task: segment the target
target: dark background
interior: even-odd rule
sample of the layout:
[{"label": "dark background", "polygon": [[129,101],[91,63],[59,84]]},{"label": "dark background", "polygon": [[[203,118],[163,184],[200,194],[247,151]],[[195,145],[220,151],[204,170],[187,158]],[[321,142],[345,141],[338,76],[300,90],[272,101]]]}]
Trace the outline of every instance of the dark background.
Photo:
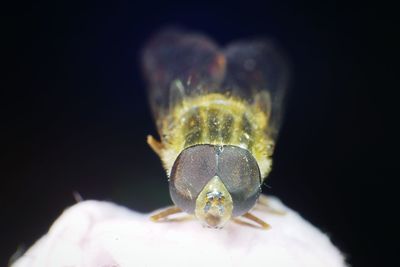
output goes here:
[{"label": "dark background", "polygon": [[382,266],[388,255],[382,255],[380,249],[392,214],[385,211],[385,204],[378,201],[382,186],[392,177],[386,173],[385,158],[389,156],[381,151],[387,130],[384,125],[388,80],[395,75],[387,53],[392,24],[386,10],[363,2],[304,1],[238,2],[148,2],[113,1],[72,4],[66,3],[18,3],[1,9],[3,74],[0,99],[2,108],[1,135],[1,216],[0,265],[4,264],[19,245],[29,246],[44,233],[65,208],[75,203],[72,192],[78,191],[84,199],[109,200],[139,211],[148,212],[170,203],[167,180],[158,158],[145,143],[146,135],[156,133],[146,100],[144,83],[139,64],[140,49],[151,34],[162,26],[174,24],[204,32],[223,45],[234,39],[262,35],[276,38],[292,61],[294,75],[285,119],[276,151],[274,169],[263,192],[279,196],[285,204],[300,212],[304,217],[331,236],[333,243],[346,254],[349,262],[355,266]]}]

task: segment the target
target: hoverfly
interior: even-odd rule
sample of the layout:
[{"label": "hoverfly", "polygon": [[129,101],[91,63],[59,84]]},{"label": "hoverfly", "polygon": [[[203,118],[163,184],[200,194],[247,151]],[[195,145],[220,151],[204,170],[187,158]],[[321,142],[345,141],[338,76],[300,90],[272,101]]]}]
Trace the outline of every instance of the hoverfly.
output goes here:
[{"label": "hoverfly", "polygon": [[207,226],[220,229],[228,220],[242,216],[255,222],[264,228],[268,228],[268,224],[250,213],[260,196],[262,184],[271,170],[272,156],[281,118],[284,97],[288,81],[288,70],[284,58],[273,43],[262,39],[249,40],[234,42],[221,50],[212,40],[201,34],[187,32],[175,29],[168,29],[162,31],[153,37],[144,49],[143,58],[143,65],[149,88],[148,94],[152,111],[161,140],[148,136],[147,142],[160,158],[169,178],[170,195],[175,206],[170,207],[151,217],[154,222],[180,212],[192,214]]}]

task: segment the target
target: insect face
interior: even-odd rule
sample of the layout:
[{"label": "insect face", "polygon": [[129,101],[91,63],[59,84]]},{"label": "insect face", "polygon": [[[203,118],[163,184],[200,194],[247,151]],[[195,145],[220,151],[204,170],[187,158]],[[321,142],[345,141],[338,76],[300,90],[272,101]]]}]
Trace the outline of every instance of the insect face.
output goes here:
[{"label": "insect face", "polygon": [[200,193],[196,201],[195,215],[200,221],[204,222],[207,226],[215,228],[219,228],[223,226],[232,216],[233,206],[233,202],[230,194],[225,186],[218,176],[214,176],[206,185]]}]

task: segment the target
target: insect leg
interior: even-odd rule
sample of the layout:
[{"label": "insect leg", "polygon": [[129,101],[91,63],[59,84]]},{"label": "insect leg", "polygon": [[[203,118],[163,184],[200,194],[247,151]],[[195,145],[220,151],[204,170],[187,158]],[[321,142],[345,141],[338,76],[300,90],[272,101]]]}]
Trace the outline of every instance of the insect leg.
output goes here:
[{"label": "insect leg", "polygon": [[150,219],[155,222],[156,222],[162,219],[166,218],[171,215],[182,212],[183,211],[179,208],[175,206],[171,206],[151,216]]},{"label": "insect leg", "polygon": [[259,197],[255,208],[259,210],[261,210],[263,209],[270,213],[277,215],[285,215],[286,213],[285,211],[276,209],[271,206],[270,204],[267,196],[261,194],[260,197]]},{"label": "insect leg", "polygon": [[163,147],[162,143],[156,140],[153,136],[149,135],[147,137],[147,142],[148,144],[155,153],[160,157],[161,157],[161,151],[163,148]]},{"label": "insect leg", "polygon": [[270,228],[270,225],[257,217],[252,214],[248,212],[244,214],[241,216],[252,221],[258,224],[264,229],[266,230]]}]

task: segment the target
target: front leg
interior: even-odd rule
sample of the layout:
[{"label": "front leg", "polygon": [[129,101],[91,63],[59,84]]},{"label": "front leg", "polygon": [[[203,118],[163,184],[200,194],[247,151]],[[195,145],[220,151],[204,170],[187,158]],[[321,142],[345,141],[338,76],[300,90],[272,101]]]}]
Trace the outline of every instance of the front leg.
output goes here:
[{"label": "front leg", "polygon": [[170,206],[159,212],[151,216],[150,219],[155,222],[157,222],[163,219],[167,219],[168,217],[168,216],[182,212],[183,211],[179,208],[175,206]]},{"label": "front leg", "polygon": [[259,218],[248,212],[242,215],[242,217],[243,217],[258,224],[258,225],[262,227],[261,228],[266,230],[270,228],[270,225],[264,221]]}]

